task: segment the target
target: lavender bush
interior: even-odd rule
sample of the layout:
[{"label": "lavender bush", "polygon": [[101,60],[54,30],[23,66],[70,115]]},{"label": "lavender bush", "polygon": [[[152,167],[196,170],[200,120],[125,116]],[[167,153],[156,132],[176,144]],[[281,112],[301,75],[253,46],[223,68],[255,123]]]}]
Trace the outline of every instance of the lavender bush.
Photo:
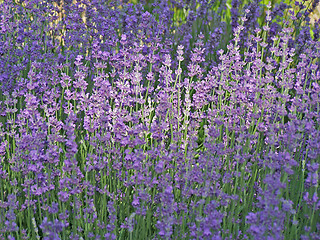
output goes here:
[{"label": "lavender bush", "polygon": [[308,5],[296,2],[294,6],[282,3],[269,4],[262,1],[149,1],[135,4],[125,1],[76,0],[50,1],[27,0],[23,1],[4,0],[1,4],[0,42],[0,222],[0,239],[269,239],[320,239],[320,200],[318,196],[320,153],[320,64],[319,21],[311,25],[309,17],[318,1]]}]

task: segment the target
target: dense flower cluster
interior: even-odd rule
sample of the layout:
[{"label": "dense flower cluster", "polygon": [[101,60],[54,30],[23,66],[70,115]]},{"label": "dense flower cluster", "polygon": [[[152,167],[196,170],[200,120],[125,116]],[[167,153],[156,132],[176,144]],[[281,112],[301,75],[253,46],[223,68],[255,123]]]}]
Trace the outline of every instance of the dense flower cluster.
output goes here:
[{"label": "dense flower cluster", "polygon": [[293,7],[283,3],[265,6],[254,0],[245,5],[239,1],[233,0],[231,6],[225,1],[153,1],[153,3],[135,4],[115,1],[83,0],[46,1],[34,0],[17,1],[5,0],[0,4],[0,88],[0,223],[0,239],[320,239],[320,200],[318,195],[320,156],[320,62],[319,21],[312,26],[308,17],[316,3],[307,8],[298,2]]}]

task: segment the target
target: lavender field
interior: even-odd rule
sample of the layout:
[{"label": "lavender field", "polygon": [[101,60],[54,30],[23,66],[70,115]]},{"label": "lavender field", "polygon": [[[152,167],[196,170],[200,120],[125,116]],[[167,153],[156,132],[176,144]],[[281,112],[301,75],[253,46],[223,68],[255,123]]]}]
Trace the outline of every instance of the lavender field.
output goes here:
[{"label": "lavender field", "polygon": [[313,15],[319,1],[288,1],[188,0],[118,1],[96,0],[1,0],[0,6],[0,240],[117,239],[123,240],[216,239],[231,240],[240,239],[265,240],[320,239],[320,200],[319,196],[320,144],[320,22]]}]

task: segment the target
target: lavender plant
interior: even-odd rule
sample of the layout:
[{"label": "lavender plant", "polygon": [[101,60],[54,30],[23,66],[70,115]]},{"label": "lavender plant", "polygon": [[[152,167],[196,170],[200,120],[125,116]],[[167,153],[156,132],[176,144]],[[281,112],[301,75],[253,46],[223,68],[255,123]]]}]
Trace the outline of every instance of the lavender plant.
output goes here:
[{"label": "lavender plant", "polygon": [[[243,4],[233,0],[230,13],[226,12],[227,2],[189,1],[155,1],[144,5],[113,1],[84,0],[59,2],[34,0],[20,1],[4,0],[1,4],[1,48],[0,183],[0,239],[320,239],[320,201],[318,196],[320,153],[320,87],[318,25],[317,21],[311,34],[307,16],[311,13],[301,5],[283,13],[289,6],[282,4],[261,4],[256,1]],[[305,16],[298,25],[295,18],[302,12]]]}]

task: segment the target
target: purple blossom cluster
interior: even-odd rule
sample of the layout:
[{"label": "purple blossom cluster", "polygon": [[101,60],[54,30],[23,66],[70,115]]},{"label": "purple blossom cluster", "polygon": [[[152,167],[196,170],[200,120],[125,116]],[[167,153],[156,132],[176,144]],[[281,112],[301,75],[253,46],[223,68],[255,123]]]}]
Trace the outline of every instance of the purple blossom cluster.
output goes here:
[{"label": "purple blossom cluster", "polygon": [[[320,62],[319,21],[312,27],[308,16],[314,7],[308,8],[297,2],[295,8],[284,3],[264,6],[257,1],[251,1],[246,5],[234,0],[231,7],[224,1],[157,1],[135,4],[118,1],[81,0],[73,1],[4,0],[0,5],[0,65],[0,208],[0,239],[286,239],[320,239],[320,199],[318,195],[320,156]],[[290,16],[292,21],[285,21],[284,14]]]}]

